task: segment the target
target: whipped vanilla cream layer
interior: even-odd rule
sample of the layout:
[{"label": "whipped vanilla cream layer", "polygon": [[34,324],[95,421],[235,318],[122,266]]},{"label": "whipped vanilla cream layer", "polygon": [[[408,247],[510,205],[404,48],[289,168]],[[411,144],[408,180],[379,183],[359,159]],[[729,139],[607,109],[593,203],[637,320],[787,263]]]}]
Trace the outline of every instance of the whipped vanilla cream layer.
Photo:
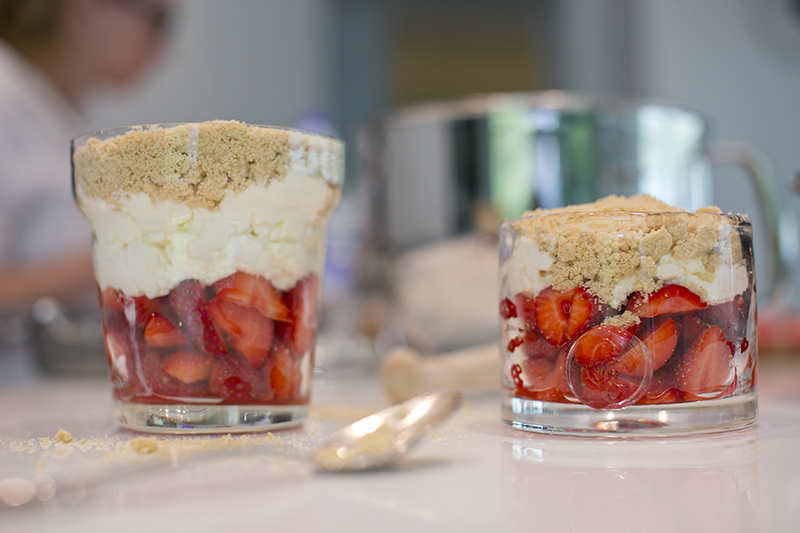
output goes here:
[{"label": "whipped vanilla cream layer", "polygon": [[325,223],[338,199],[339,190],[320,177],[293,169],[280,181],[274,180],[235,191],[226,191],[216,208],[193,207],[167,200],[157,201],[147,194],[138,193],[112,203],[80,194],[82,210],[92,223],[94,234],[94,257],[97,280],[101,287],[114,287],[131,296],[144,295],[150,298],[164,295],[185,279],[197,279],[207,285],[239,271],[265,276],[278,289],[287,290],[310,271],[321,271],[324,259]]},{"label": "whipped vanilla cream layer", "polygon": [[[636,212],[636,203],[626,198],[625,211],[603,210],[581,212],[581,205],[553,212],[540,212],[513,222],[514,235],[510,256],[501,266],[501,273],[510,294],[524,293],[534,296],[550,285],[561,291],[582,285],[613,308],[619,308],[634,292],[651,293],[667,284],[683,285],[711,305],[727,302],[748,289],[750,282],[750,267],[743,255],[737,222],[744,220],[737,217],[721,215],[717,208],[707,208],[697,213],[685,213],[666,205],[653,204],[654,199],[647,197],[645,204],[639,206],[641,212]],[[663,210],[668,207],[675,212],[646,213],[648,207]],[[587,204],[587,209],[596,208],[598,204]]]}]

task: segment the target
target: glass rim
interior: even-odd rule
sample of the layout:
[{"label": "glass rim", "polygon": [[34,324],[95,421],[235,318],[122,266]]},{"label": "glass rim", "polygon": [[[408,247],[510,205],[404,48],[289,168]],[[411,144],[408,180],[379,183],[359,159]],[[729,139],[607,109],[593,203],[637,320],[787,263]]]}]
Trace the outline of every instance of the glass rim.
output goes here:
[{"label": "glass rim", "polygon": [[78,142],[82,141],[86,141],[92,138],[99,138],[102,140],[125,134],[130,131],[141,131],[162,129],[184,126],[188,126],[204,124],[208,124],[216,122],[236,122],[244,126],[266,129],[287,131],[335,141],[343,146],[345,142],[340,138],[335,136],[303,129],[283,126],[260,124],[255,124],[242,121],[228,120],[210,120],[206,121],[173,122],[157,123],[148,123],[106,128],[84,133],[73,137],[70,141],[70,146],[73,152]]}]

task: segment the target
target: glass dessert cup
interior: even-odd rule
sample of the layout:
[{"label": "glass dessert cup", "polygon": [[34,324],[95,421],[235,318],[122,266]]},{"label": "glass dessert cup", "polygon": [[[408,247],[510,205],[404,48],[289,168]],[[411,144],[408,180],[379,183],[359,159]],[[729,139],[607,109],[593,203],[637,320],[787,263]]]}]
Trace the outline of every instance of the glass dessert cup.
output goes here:
[{"label": "glass dessert cup", "polygon": [[550,214],[535,214],[504,222],[500,231],[502,402],[502,419],[515,428],[546,433],[612,436],[661,436],[698,434],[740,428],[754,423],[757,415],[756,386],[757,349],[751,224],[745,217],[704,212],[692,213],[577,212]]},{"label": "glass dessert cup", "polygon": [[73,141],[73,185],[77,204],[92,225],[94,259],[116,419],[124,427],[145,432],[204,433],[263,431],[300,425],[308,412],[316,337],[317,315],[324,264],[327,221],[341,194],[343,145],[334,139],[298,131],[228,121],[121,128],[88,134]]}]

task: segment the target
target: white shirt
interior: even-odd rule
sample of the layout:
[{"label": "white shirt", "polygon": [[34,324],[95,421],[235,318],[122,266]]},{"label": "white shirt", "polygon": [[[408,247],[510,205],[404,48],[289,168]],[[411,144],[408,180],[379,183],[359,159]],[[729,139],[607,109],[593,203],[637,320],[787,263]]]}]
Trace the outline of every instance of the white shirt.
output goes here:
[{"label": "white shirt", "polygon": [[92,241],[89,226],[75,205],[72,194],[70,156],[70,139],[88,131],[87,123],[78,111],[68,103],[47,78],[9,45],[0,39],[0,268],[22,265],[42,260],[59,253],[87,246]]}]

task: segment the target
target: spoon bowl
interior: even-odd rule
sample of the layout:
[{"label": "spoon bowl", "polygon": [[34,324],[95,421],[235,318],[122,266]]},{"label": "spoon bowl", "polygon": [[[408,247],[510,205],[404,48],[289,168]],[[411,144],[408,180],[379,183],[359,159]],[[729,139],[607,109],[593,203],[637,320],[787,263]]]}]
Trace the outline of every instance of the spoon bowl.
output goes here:
[{"label": "spoon bowl", "polygon": [[462,404],[462,394],[456,391],[443,391],[423,396],[418,396],[363,418],[339,430],[326,440],[313,452],[311,459],[320,470],[331,471],[352,471],[376,468],[387,464],[399,456],[404,454],[423,437],[430,434]]}]

